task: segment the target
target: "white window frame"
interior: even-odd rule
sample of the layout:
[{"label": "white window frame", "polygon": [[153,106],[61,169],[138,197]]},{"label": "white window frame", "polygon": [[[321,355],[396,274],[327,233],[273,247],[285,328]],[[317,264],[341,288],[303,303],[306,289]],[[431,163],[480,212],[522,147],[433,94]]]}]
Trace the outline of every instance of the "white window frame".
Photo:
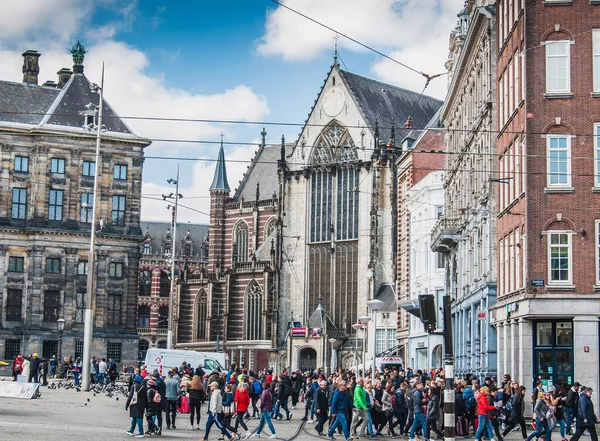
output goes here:
[{"label": "white window frame", "polygon": [[[546,51],[546,66],[545,70],[546,78],[546,93],[551,94],[571,93],[570,68],[570,50],[571,40],[558,40],[554,41],[545,41]],[[550,73],[549,60],[552,58],[556,59],[565,58],[566,68],[566,81],[565,88],[558,88],[554,89],[550,87],[549,80],[549,71]],[[556,47],[563,44],[566,49],[566,54],[554,55],[550,55],[549,52],[552,47]]]},{"label": "white window frame", "polygon": [[596,286],[600,286],[600,220],[595,220],[595,246],[596,268],[596,276],[595,281]]},{"label": "white window frame", "polygon": [[594,188],[600,188],[600,123],[595,123],[594,126]]},{"label": "white window frame", "polygon": [[593,81],[593,92],[600,92],[600,29],[592,29],[592,49]]},{"label": "white window frame", "polygon": [[[570,188],[571,186],[572,173],[571,172],[571,135],[546,135],[547,153],[547,168],[546,172],[547,178],[547,188]],[[566,166],[567,170],[566,175],[566,183],[551,183],[551,176],[555,173],[551,173],[551,149],[550,145],[552,139],[563,139],[563,137],[566,141]]]},{"label": "white window frame", "polygon": [[[547,237],[547,258],[548,286],[568,286],[572,285],[573,281],[572,254],[573,256],[572,243],[572,232],[564,230],[553,230],[548,232]],[[568,255],[568,276],[567,280],[553,280],[552,277],[551,252],[553,247],[562,247],[562,245],[552,245],[552,236],[556,236],[559,235],[566,235],[567,239]]]}]

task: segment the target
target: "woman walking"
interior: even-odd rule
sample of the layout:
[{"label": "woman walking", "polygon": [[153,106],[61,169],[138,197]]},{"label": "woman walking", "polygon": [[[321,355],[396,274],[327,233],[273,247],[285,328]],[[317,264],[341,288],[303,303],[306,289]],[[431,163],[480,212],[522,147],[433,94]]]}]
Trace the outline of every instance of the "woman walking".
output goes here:
[{"label": "woman walking", "polygon": [[138,430],[138,435],[135,437],[144,437],[143,422],[143,418],[147,403],[146,388],[142,383],[142,377],[136,376],[133,381],[133,384],[128,394],[128,398],[125,406],[129,411],[131,419],[131,424],[130,429],[126,432],[130,435],[133,435],[137,424]]},{"label": "woman walking", "polygon": [[[273,397],[269,387],[269,383],[265,381],[262,384],[263,391],[261,397],[261,403],[260,407],[261,413],[259,424],[254,434],[252,434],[252,437],[259,437],[264,427],[265,423],[267,424],[272,433],[272,435],[268,438],[276,438],[277,436],[275,430],[271,421],[270,415],[273,409]],[[247,439],[250,435],[249,433],[246,436]]]},{"label": "woman walking", "polygon": [[[235,423],[234,430],[240,437],[248,433],[249,429],[245,423],[244,418],[250,404],[250,397],[246,383],[241,383],[236,390],[234,400],[236,407],[236,418]],[[244,430],[244,434],[238,434],[238,426],[241,426]]]},{"label": "woman walking", "polygon": [[503,438],[514,429],[518,424],[521,429],[523,441],[527,439],[526,424],[524,418],[524,399],[526,388],[521,385],[514,394],[510,402],[510,413],[507,421],[507,425],[502,435]]},{"label": "woman walking", "polygon": [[[188,391],[188,395],[190,408],[190,419],[191,429],[200,430],[201,410],[201,406],[206,400],[206,395],[200,376],[195,375],[187,387]],[[196,418],[196,425],[194,425],[194,415]]]},{"label": "woman walking", "polygon": [[489,439],[493,439],[493,435],[492,426],[490,420],[486,416],[487,412],[497,409],[493,405],[489,405],[487,397],[489,393],[489,388],[485,386],[480,388],[477,398],[476,412],[478,420],[478,427],[476,432],[475,437],[478,441],[481,441],[483,434],[485,429],[487,429]]},{"label": "woman walking", "polygon": [[546,402],[544,398],[547,394],[543,392],[539,392],[537,396],[537,400],[534,407],[534,415],[536,419],[536,429],[527,439],[527,441],[530,441],[534,438],[539,438],[544,432],[545,441],[550,441],[551,434],[547,419],[548,410],[549,410]]}]

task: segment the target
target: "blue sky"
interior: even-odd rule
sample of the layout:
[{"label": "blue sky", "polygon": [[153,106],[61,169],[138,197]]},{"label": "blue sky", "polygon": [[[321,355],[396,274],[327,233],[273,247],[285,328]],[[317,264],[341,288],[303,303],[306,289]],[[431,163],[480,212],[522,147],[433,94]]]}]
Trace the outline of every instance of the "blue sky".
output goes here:
[{"label": "blue sky", "polygon": [[[267,0],[196,1],[120,0],[22,0],[5,7],[0,20],[0,78],[21,81],[21,52],[28,48],[42,52],[40,80],[55,79],[55,72],[72,64],[68,48],[79,39],[86,47],[85,73],[92,81],[99,81],[101,62],[106,64],[106,98],[120,115],[302,123],[306,118],[333,60],[333,33]],[[422,71],[432,74],[444,71],[449,33],[454,28],[463,0],[285,0],[285,4]],[[127,121],[138,135],[152,138],[215,141],[211,144],[156,142],[145,151],[147,156],[174,156],[192,158],[215,158],[221,131],[228,142],[259,142],[262,125]],[[341,37],[338,41],[342,67],[361,75],[420,91],[424,84],[422,78]],[[180,186],[189,206],[208,212],[208,191],[214,167],[213,162],[181,161]],[[151,197],[167,191],[166,179],[174,176],[177,162],[149,159],[144,164],[144,194]],[[162,202],[143,199],[142,217],[155,220],[167,220],[168,214]],[[291,142],[301,129],[291,126],[267,126],[267,143],[279,143],[282,134]],[[249,162],[257,147],[226,144],[226,158]],[[229,180],[233,191],[248,163],[228,163]],[[207,223],[207,217],[191,210],[181,210],[180,219],[197,223]],[[428,93],[439,98],[445,95],[446,78],[442,77],[431,84]]]}]

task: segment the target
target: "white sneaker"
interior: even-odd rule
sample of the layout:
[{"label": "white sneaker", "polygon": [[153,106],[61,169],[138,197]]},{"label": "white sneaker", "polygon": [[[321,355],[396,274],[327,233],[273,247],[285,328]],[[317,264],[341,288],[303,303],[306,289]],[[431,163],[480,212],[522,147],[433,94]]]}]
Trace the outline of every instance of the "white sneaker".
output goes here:
[{"label": "white sneaker", "polygon": [[261,436],[261,434],[259,433],[255,433],[250,436],[253,438],[260,438]]},{"label": "white sneaker", "polygon": [[[310,418],[307,422],[308,424],[312,424],[313,422],[312,418],[311,420]],[[413,439],[412,441],[414,441]]]},{"label": "white sneaker", "polygon": [[195,426],[193,425],[192,425],[190,430],[195,430]]},{"label": "white sneaker", "polygon": [[409,439],[409,441],[415,441],[415,439]]},{"label": "white sneaker", "polygon": [[268,437],[271,439],[273,439],[277,438],[277,434],[275,433],[270,436]]}]

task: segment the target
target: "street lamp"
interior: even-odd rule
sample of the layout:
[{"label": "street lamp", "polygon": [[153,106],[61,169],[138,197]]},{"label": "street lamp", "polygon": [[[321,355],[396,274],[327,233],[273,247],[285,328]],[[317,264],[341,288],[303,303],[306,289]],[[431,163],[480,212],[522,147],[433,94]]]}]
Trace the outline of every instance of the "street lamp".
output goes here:
[{"label": "street lamp", "polygon": [[90,247],[88,259],[88,273],[87,278],[84,323],[83,356],[82,377],[82,382],[81,389],[88,392],[90,388],[90,366],[93,332],[94,308],[94,292],[95,264],[95,250],[96,218],[99,198],[98,195],[98,176],[102,168],[99,163],[100,157],[101,131],[102,132],[104,72],[104,64],[103,62],[101,80],[101,85],[91,84],[90,91],[99,93],[98,118],[96,132],[95,166],[94,175],[93,200],[90,239]]},{"label": "street lamp", "polygon": [[354,358],[355,364],[354,362],[355,368],[355,375],[358,379],[358,329],[362,329],[362,325],[360,323],[356,323],[352,325],[352,327],[355,331],[355,347]]},{"label": "street lamp", "polygon": [[376,353],[377,333],[376,335],[377,329],[377,311],[381,309],[384,305],[383,301],[376,299],[374,299],[367,302],[367,304],[373,312],[374,320],[374,343],[373,347],[372,370],[372,377],[373,383],[375,380],[376,361],[375,359]]},{"label": "street lamp", "polygon": [[335,354],[334,349],[334,345],[337,340],[335,338],[331,338],[328,340],[331,345],[331,352],[330,369],[330,373],[333,373],[337,367],[334,362],[335,361],[337,362],[336,358],[334,361]]},{"label": "street lamp", "polygon": [[[61,366],[62,360],[62,344],[64,327],[65,323],[65,319],[61,315],[60,317],[57,321],[57,325],[59,333],[59,341],[58,356],[58,360],[59,366]],[[62,367],[61,368],[61,374],[62,372]]]},{"label": "street lamp", "polygon": [[174,205],[167,204],[167,209],[172,209],[172,224],[173,232],[171,250],[171,271],[170,292],[169,301],[168,320],[167,343],[167,349],[172,349],[173,343],[173,309],[174,297],[175,275],[176,253],[176,241],[177,219],[178,200],[184,197],[178,192],[179,184],[179,164],[177,170],[177,179],[167,179],[168,184],[174,184],[176,188],[175,194],[171,193],[168,195],[162,195],[163,200],[174,200]]},{"label": "street lamp", "polygon": [[368,327],[368,322],[370,322],[371,318],[372,317],[366,316],[359,316],[358,319],[359,325],[360,323],[364,330],[363,339],[363,344],[361,360],[362,360],[362,365],[363,377],[366,370],[365,357],[366,346],[366,342]]}]

